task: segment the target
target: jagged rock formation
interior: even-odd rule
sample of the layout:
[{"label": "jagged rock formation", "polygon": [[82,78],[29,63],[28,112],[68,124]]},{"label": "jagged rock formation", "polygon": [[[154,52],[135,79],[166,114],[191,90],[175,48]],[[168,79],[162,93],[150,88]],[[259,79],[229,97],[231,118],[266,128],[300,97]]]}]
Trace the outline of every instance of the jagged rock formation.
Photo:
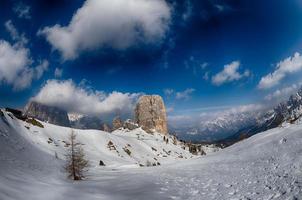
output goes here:
[{"label": "jagged rock formation", "polygon": [[122,127],[123,127],[123,123],[120,117],[115,117],[113,120],[112,124],[113,126],[113,130],[116,130]]},{"label": "jagged rock formation", "polygon": [[137,124],[130,119],[126,120],[123,124],[123,127],[124,129],[133,130],[137,128],[139,128],[138,124]]},{"label": "jagged rock formation", "polygon": [[32,101],[28,103],[24,109],[24,115],[28,117],[32,117],[46,122],[62,126],[70,127],[70,123],[68,117],[67,112],[58,108],[41,104],[41,103],[36,102]]},{"label": "jagged rock formation", "polygon": [[101,130],[105,131],[106,132],[111,132],[111,129],[108,124],[104,123],[103,124],[101,128]]},{"label": "jagged rock formation", "polygon": [[146,131],[150,133],[156,131],[163,134],[168,134],[167,124],[166,111],[164,103],[162,98],[158,95],[145,95],[140,97],[136,106],[135,111],[135,123],[136,123],[140,126]]}]

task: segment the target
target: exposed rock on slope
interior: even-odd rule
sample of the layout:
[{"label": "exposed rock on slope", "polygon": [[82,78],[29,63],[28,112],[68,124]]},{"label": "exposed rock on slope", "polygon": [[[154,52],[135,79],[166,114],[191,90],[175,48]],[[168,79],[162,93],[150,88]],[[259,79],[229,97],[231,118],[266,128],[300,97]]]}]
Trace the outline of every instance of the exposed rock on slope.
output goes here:
[{"label": "exposed rock on slope", "polygon": [[135,111],[135,122],[140,126],[146,131],[150,133],[151,132],[155,131],[159,132],[163,134],[168,134],[167,124],[166,111],[164,103],[161,97],[157,95],[145,95],[140,97],[136,106]]},{"label": "exposed rock on slope", "polygon": [[121,117],[115,117],[113,120],[112,124],[113,126],[113,130],[116,130],[122,127],[123,127],[123,123],[121,119],[119,118]]},{"label": "exposed rock on slope", "polygon": [[139,126],[131,120],[129,119],[128,119],[123,123],[123,127],[124,129],[133,130],[137,128],[139,128]]},{"label": "exposed rock on slope", "polygon": [[109,125],[105,123],[103,123],[101,129],[103,131],[107,132],[111,132],[111,129]]},{"label": "exposed rock on slope", "polygon": [[41,104],[37,102],[32,101],[28,103],[24,109],[24,114],[29,117],[33,117],[39,119],[39,120],[48,122],[54,124],[62,126],[70,127],[70,123],[68,117],[67,112],[58,108]]}]

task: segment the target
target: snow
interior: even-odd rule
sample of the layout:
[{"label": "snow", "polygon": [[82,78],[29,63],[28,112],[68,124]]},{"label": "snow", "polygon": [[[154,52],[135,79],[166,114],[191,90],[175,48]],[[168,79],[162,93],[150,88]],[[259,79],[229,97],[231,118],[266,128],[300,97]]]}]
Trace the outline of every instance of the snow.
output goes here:
[{"label": "snow", "polygon": [[[160,134],[149,135],[139,128],[133,131],[120,130],[110,133],[93,130],[75,130],[78,140],[82,143],[88,159],[91,163],[86,179],[79,182],[68,180],[63,169],[65,149],[63,141],[66,141],[71,129],[43,123],[44,128],[40,128],[12,118],[5,113],[5,116],[0,118],[0,200],[37,200],[44,199],[48,200],[59,199],[107,199],[201,199],[302,199],[302,125],[298,124],[272,129],[254,136],[217,152],[213,151],[205,156],[193,156],[187,151],[182,149],[180,145],[172,145],[172,138],[168,144],[164,143]],[[138,167],[139,163],[144,164],[147,160],[154,161],[154,157],[160,162],[161,166],[151,167]],[[107,145],[109,140],[114,143],[118,152],[108,150]],[[130,157],[123,149],[126,145],[132,153]],[[99,159],[105,162],[106,167],[98,166]],[[177,158],[180,153],[188,159]],[[55,159],[55,151],[58,155],[60,159]],[[49,138],[53,141],[48,144]],[[158,149],[155,152],[151,147]],[[171,151],[168,156],[167,151]]]}]

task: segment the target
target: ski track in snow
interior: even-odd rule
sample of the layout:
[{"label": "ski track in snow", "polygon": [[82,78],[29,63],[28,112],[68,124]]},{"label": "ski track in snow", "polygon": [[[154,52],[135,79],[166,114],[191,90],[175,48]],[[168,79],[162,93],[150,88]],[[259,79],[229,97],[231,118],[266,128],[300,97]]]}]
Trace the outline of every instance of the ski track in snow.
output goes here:
[{"label": "ski track in snow", "polygon": [[[90,168],[85,181],[73,182],[68,180],[62,168],[64,161],[55,159],[50,149],[42,149],[35,143],[43,143],[41,139],[33,141],[19,135],[18,122],[5,117],[0,130],[0,200],[38,200],[42,199],[51,200],[85,199],[89,200],[100,199],[126,200],[171,199],[206,200],[210,199],[257,200],[282,199],[289,200],[302,200],[302,125],[291,125],[287,127],[273,129],[259,134],[220,151],[209,155],[185,160],[176,160],[167,162],[160,166],[138,168],[131,165],[114,165],[106,167],[100,167],[93,164]],[[10,125],[16,129],[9,129]],[[122,136],[125,141],[128,137]],[[133,142],[135,138],[128,139]],[[39,134],[37,131],[32,134]],[[56,130],[61,129],[57,126]]]}]

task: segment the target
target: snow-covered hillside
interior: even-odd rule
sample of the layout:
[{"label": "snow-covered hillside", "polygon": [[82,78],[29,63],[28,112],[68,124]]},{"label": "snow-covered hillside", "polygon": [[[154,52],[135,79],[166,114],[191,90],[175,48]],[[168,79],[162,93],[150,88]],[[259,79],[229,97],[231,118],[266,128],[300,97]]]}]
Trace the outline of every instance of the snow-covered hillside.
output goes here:
[{"label": "snow-covered hillside", "polygon": [[4,112],[4,116],[1,121],[1,135],[10,139],[12,133],[19,134],[15,137],[21,137],[32,143],[32,145],[39,149],[40,151],[57,157],[60,159],[64,159],[67,149],[70,144],[69,139],[72,129],[77,136],[77,141],[81,143],[86,155],[92,166],[97,166],[101,159],[108,167],[115,167],[132,165],[135,166],[144,165],[148,162],[159,164],[171,162],[175,160],[192,158],[194,156],[187,150],[183,149],[184,145],[177,141],[177,145],[173,144],[173,136],[165,136],[169,141],[167,142],[163,140],[164,136],[158,133],[150,134],[147,133],[140,128],[131,131],[122,129],[117,130],[111,133],[98,130],[81,130],[58,126],[42,122],[41,123],[44,127],[35,126],[30,123],[15,119],[12,114]]},{"label": "snow-covered hillside", "polygon": [[[223,150],[203,156],[191,158],[191,154],[179,145],[164,142],[160,134],[150,135],[139,129],[130,132],[119,130],[110,134],[105,132],[93,130],[75,130],[78,140],[82,143],[88,159],[91,163],[86,180],[75,182],[68,180],[63,169],[67,138],[71,129],[43,123],[44,128],[37,127],[11,117],[6,113],[0,118],[0,199],[10,200],[71,199],[301,199],[302,195],[302,125],[290,125],[263,132]],[[158,161],[162,165],[154,167],[137,167],[142,164],[148,160],[152,162]],[[108,150],[107,145],[110,140],[115,146],[116,150]],[[98,166],[99,160],[105,161],[106,167]],[[127,154],[123,147],[131,150],[131,155]],[[56,152],[59,159],[54,156]]]}]

